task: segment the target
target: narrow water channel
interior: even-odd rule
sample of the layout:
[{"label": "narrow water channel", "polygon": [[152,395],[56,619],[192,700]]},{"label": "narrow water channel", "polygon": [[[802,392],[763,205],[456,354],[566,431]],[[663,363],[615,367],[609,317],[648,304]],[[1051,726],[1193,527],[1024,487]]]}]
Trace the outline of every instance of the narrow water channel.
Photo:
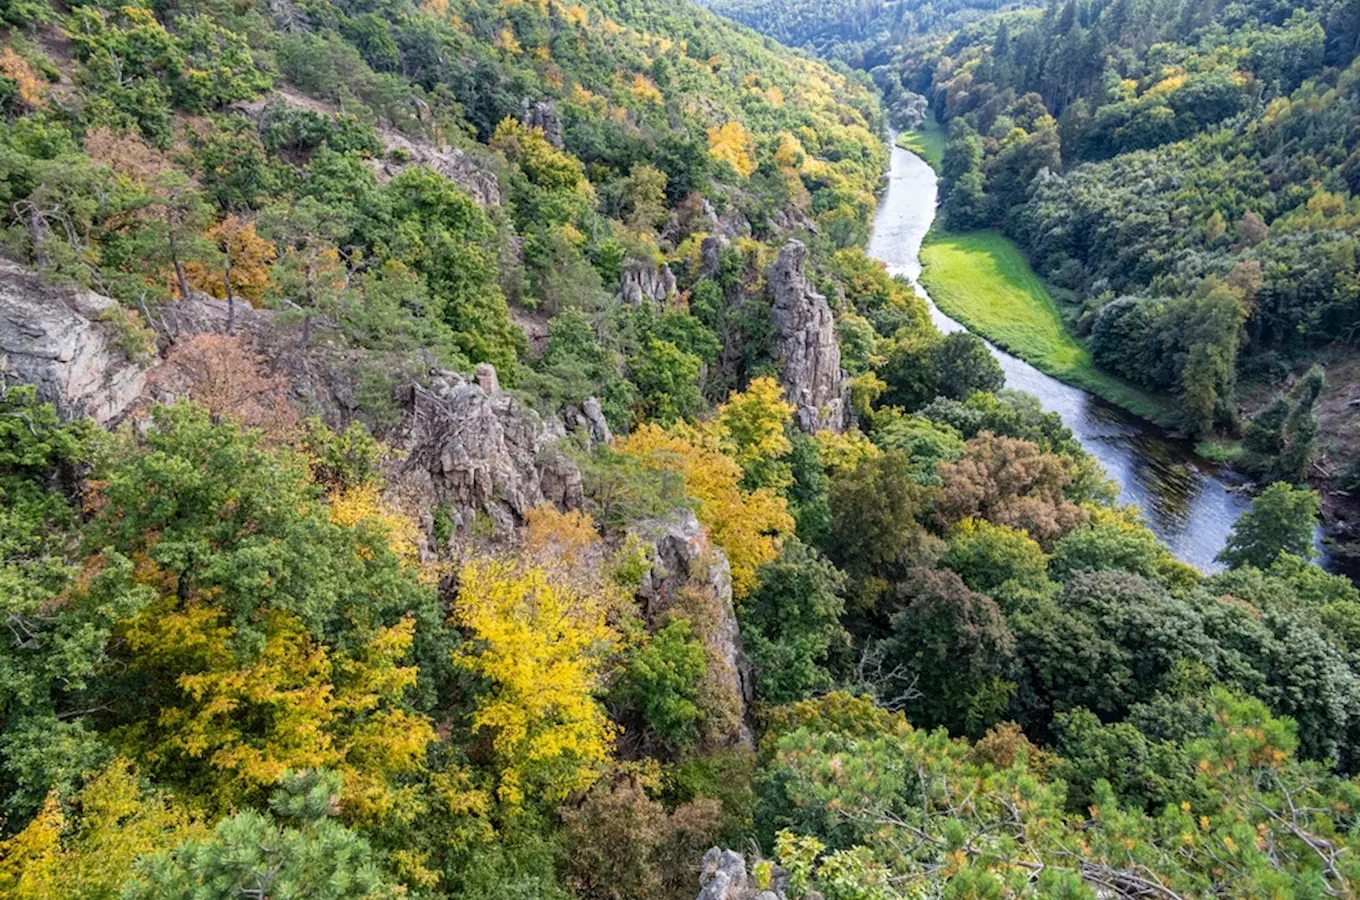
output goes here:
[{"label": "narrow water channel", "polygon": [[[1044,409],[1058,413],[1087,450],[1094,455],[1120,487],[1122,502],[1139,506],[1153,531],[1180,559],[1209,572],[1222,568],[1214,559],[1223,546],[1233,523],[1250,501],[1244,493],[1230,489],[1240,482],[1229,472],[1196,455],[1190,442],[1172,438],[1159,428],[1070,385],[1064,383],[988,343],[1003,368],[1008,387],[1036,395]],[[933,319],[942,331],[962,330],[964,326],[940,312],[917,281],[921,271],[919,249],[936,213],[937,183],[935,172],[915,154],[893,146],[889,184],[877,212],[867,254],[885,263],[891,273],[906,276],[929,305]]]}]

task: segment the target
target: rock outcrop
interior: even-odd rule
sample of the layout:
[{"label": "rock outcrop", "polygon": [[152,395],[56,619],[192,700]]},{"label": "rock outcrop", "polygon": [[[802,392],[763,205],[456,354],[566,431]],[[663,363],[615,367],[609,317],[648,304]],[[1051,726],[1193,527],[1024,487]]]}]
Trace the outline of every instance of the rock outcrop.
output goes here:
[{"label": "rock outcrop", "polygon": [[550,99],[534,102],[524,99],[522,103],[521,121],[527,126],[541,128],[545,138],[553,147],[560,149],[564,147],[563,127],[555,105]]},{"label": "rock outcrop", "polygon": [[438,372],[427,387],[412,386],[410,411],[391,441],[407,454],[401,473],[431,509],[442,505],[458,527],[469,527],[479,514],[485,515],[502,531],[524,524],[527,510],[548,501],[566,508],[579,508],[583,501],[581,474],[573,462],[556,447],[537,413],[497,386],[494,370],[479,368],[476,384],[453,372]]},{"label": "rock outcrop", "polygon": [[379,134],[387,150],[387,157],[371,161],[380,182],[384,183],[412,165],[426,166],[448,179],[469,195],[474,201],[484,208],[500,206],[503,202],[503,194],[497,176],[462,150],[449,146],[441,146],[422,140],[412,138],[390,129],[383,129]]},{"label": "rock outcrop", "polygon": [[51,402],[64,419],[87,417],[104,426],[116,420],[141,393],[146,383],[146,369],[126,356],[117,330],[105,317],[121,311],[113,299],[91,292],[50,286],[16,264],[0,259],[0,375],[6,384],[25,383],[36,385],[39,400]]},{"label": "rock outcrop", "polygon": [[730,242],[722,236],[714,234],[704,238],[700,245],[700,255],[699,278],[712,278],[719,272],[721,263],[721,252]]},{"label": "rock outcrop", "polygon": [[806,246],[799,241],[790,239],[769,272],[769,285],[773,300],[772,315],[776,331],[774,352],[781,364],[781,382],[789,402],[795,404],[798,427],[809,433],[821,430],[842,431],[847,427],[851,410],[846,375],[841,369],[834,317],[826,298],[814,290],[805,273]]},{"label": "rock outcrop", "polygon": [[[503,194],[497,177],[491,170],[460,149],[405,134],[383,124],[377,131],[386,151],[383,157],[369,160],[380,182],[384,183],[412,165],[424,165],[446,177],[484,207],[500,206],[503,202]],[[335,116],[341,110],[332,104],[283,87],[264,98],[232,104],[232,108],[251,117],[261,126],[265,126],[281,106],[305,110],[324,116]],[[282,10],[292,8],[291,0],[270,0],[277,18]],[[417,107],[417,117],[424,121],[428,108]]]},{"label": "rock outcrop", "polygon": [[652,627],[659,627],[667,611],[681,603],[698,607],[690,617],[702,635],[708,658],[707,694],[710,700],[708,712],[710,737],[720,743],[753,746],[753,735],[747,720],[747,710],[754,697],[754,680],[751,666],[744,654],[732,599],[730,566],[723,551],[713,545],[691,509],[676,509],[667,516],[638,523],[630,531],[654,547],[651,569],[645,574],[638,594],[647,620]]},{"label": "rock outcrop", "polygon": [[758,885],[747,871],[746,861],[742,855],[734,851],[714,846],[703,857],[700,873],[700,891],[696,900],[785,900],[790,880],[788,872],[777,866],[771,867],[769,881],[767,885]]},{"label": "rock outcrop", "polygon": [[635,307],[645,299],[660,303],[665,300],[676,290],[676,279],[670,268],[664,264],[658,265],[645,260],[629,259],[623,264],[617,298],[621,302]]},{"label": "rock outcrop", "polygon": [[580,407],[570,407],[565,410],[563,416],[566,429],[570,431],[584,430],[591,446],[611,443],[613,439],[612,431],[604,415],[600,402],[597,398],[591,396],[585,398]]}]

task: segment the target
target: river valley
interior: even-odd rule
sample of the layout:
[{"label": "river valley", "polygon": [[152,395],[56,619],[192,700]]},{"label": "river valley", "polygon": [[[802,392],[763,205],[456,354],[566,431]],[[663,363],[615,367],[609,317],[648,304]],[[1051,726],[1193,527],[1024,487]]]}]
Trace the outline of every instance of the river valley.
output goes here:
[{"label": "river valley", "polygon": [[[1139,505],[1153,531],[1179,558],[1208,572],[1222,568],[1214,559],[1224,545],[1234,520],[1248,506],[1248,495],[1233,488],[1242,482],[1238,476],[1196,455],[1190,442],[1173,438],[1157,427],[1055,378],[988,343],[1006,374],[1007,387],[1035,395],[1046,410],[1058,413],[1087,450],[1095,456],[1119,486],[1121,502]],[[921,271],[919,251],[936,213],[937,183],[935,172],[915,154],[894,145],[888,184],[876,216],[867,254],[883,262],[894,275],[901,274],[916,284]],[[916,290],[927,301],[936,324],[943,331],[961,330],[964,326],[939,311],[918,282]]]}]

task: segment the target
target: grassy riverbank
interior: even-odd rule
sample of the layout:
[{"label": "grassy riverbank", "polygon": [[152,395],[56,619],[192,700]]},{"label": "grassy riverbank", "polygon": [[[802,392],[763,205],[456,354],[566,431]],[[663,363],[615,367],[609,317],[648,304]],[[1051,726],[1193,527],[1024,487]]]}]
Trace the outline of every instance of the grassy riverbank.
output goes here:
[{"label": "grassy riverbank", "polygon": [[943,127],[932,118],[927,118],[919,128],[900,133],[897,138],[897,145],[918,155],[929,165],[938,172],[942,162],[947,136]]},{"label": "grassy riverbank", "polygon": [[971,330],[1058,379],[1091,392],[1139,416],[1167,427],[1175,427],[1176,415],[1171,403],[1095,367],[1088,351],[1067,332],[1054,301],[1015,245],[997,231],[982,231],[963,234],[931,234],[921,251],[922,283],[939,307]]}]

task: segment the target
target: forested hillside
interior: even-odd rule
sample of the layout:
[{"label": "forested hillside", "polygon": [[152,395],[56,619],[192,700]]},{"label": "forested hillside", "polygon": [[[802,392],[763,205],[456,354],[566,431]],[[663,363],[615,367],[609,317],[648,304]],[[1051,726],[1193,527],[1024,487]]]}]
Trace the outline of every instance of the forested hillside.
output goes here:
[{"label": "forested hillside", "polygon": [[915,0],[840,0],[820,3],[803,0],[705,0],[703,5],[790,46],[807,48],[828,59],[842,61],[856,68],[869,69],[891,60],[900,45],[920,35],[954,29],[1000,10],[1034,5],[1032,0],[944,0],[940,2],[922,3]]},{"label": "forested hillside", "polygon": [[[1260,408],[1274,389],[1318,360],[1339,362],[1337,378],[1350,387],[1348,357],[1360,317],[1355,218],[1360,187],[1360,70],[1355,63],[1360,32],[1360,10],[1351,2],[1270,5],[1095,2],[994,18],[963,29],[931,51],[902,61],[905,82],[930,96],[951,131],[942,179],[947,226],[961,230],[998,224],[1020,243],[1038,271],[1057,289],[1073,331],[1087,339],[1097,364],[1149,388],[1176,395],[1185,407],[1185,428],[1201,434],[1246,435],[1245,462],[1276,477],[1300,478],[1310,472],[1305,444],[1313,437],[1289,434],[1287,397],[1250,423],[1241,412]],[[1335,476],[1353,457],[1350,436],[1331,422],[1329,472]]]},{"label": "forested hillside", "polygon": [[[920,297],[862,252],[886,157],[879,104],[866,76],[847,76],[679,0],[428,0],[420,5],[302,0],[53,5],[10,0],[0,7],[0,373],[0,898],[688,900],[894,900],[909,897],[1345,897],[1355,893],[1360,715],[1360,592],[1310,562],[1319,495],[1279,482],[1256,499],[1210,578],[1161,547],[1058,418],[1004,385],[1000,367],[977,337],[937,332]],[[1310,388],[1283,400],[1282,432],[1308,422]],[[906,80],[947,81],[944,55]],[[997,147],[978,141],[977,167],[996,168]],[[958,128],[979,110],[949,107]],[[984,180],[979,204],[1004,195]]]}]

